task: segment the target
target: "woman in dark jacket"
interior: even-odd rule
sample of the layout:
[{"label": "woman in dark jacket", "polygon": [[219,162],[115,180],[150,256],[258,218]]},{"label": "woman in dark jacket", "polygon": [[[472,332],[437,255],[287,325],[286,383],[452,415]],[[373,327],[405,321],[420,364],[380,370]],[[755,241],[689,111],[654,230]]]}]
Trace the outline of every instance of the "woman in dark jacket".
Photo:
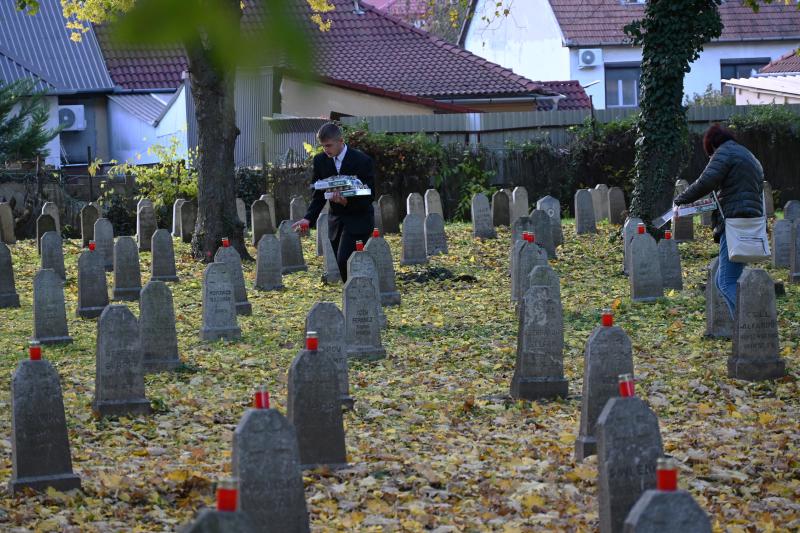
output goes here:
[{"label": "woman in dark jacket", "polygon": [[[705,151],[710,160],[700,177],[681,194],[674,199],[674,205],[690,204],[716,191],[720,209],[726,218],[754,218],[763,216],[763,185],[764,175],[762,165],[751,152],[737,142],[731,131],[715,123],[705,133],[703,141]],[[735,312],[737,281],[744,268],[745,264],[731,262],[728,255],[724,221],[719,211],[713,211],[714,240],[720,244],[718,273],[715,281],[728,306],[732,316]]]}]

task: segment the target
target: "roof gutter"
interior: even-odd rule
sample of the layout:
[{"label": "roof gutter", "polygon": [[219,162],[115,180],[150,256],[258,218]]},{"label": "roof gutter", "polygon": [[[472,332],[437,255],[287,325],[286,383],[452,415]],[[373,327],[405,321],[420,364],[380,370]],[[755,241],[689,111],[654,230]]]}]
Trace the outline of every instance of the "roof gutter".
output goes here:
[{"label": "roof gutter", "polygon": [[[585,48],[611,46],[616,46],[639,47],[629,42],[617,40],[613,41],[587,42],[576,42],[572,39],[565,39],[563,45],[569,48]],[[774,37],[765,38],[761,37],[733,38],[715,39],[706,44],[749,42],[792,41],[800,40],[800,35],[796,36]]]},{"label": "roof gutter", "polygon": [[180,86],[173,88],[164,88],[142,89],[126,89],[118,86],[113,89],[113,94],[118,94],[122,95],[127,94],[138,94],[161,93],[172,93],[178,91],[180,88]]},{"label": "roof gutter", "polygon": [[479,105],[513,103],[537,103],[542,100],[548,100],[553,102],[554,110],[558,108],[558,104],[561,100],[566,99],[566,96],[561,94],[556,94],[552,95],[536,95],[521,97],[500,97],[478,98],[454,99],[438,99],[435,101],[452,104]]}]

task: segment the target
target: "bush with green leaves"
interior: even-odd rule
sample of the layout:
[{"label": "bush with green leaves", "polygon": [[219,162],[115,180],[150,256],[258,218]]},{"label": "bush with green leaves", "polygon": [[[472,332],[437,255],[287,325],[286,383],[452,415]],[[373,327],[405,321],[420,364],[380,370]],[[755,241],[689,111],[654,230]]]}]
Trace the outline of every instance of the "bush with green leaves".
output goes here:
[{"label": "bush with green leaves", "polygon": [[47,144],[59,133],[59,129],[50,129],[46,127],[48,119],[48,107],[44,97],[44,93],[35,89],[34,83],[30,80],[20,80],[6,85],[0,80],[0,164],[13,161],[31,160],[48,155]]}]

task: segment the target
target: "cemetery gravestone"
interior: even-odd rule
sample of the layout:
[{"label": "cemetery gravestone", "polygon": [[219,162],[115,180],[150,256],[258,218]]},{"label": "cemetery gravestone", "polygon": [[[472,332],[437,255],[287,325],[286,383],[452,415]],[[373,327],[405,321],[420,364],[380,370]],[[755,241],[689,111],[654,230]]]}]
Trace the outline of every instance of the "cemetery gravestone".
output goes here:
[{"label": "cemetery gravestone", "polygon": [[792,221],[784,219],[780,219],[775,221],[773,229],[772,250],[772,262],[774,267],[779,268],[790,268],[790,261],[792,245]]},{"label": "cemetery gravestone", "polygon": [[716,282],[719,262],[719,258],[715,257],[709,264],[707,268],[707,278],[705,290],[705,301],[706,325],[705,336],[716,338],[721,338],[730,339],[732,335],[733,321],[728,306],[718,288]]},{"label": "cemetery gravestone", "polygon": [[514,270],[512,274],[511,288],[512,292],[512,301],[520,301],[527,292],[530,273],[537,266],[547,266],[548,264],[546,251],[534,242],[527,242],[523,241],[516,250],[516,255],[514,263]]},{"label": "cemetery gravestone", "polygon": [[237,321],[234,291],[227,264],[214,262],[206,266],[203,279],[203,318],[200,335],[202,340],[214,340],[223,339],[234,340],[241,338],[241,330],[238,325]]},{"label": "cemetery gravestone", "polygon": [[400,232],[399,217],[398,209],[393,197],[387,194],[383,194],[378,200],[379,208],[381,219],[381,232],[385,234],[395,234]]},{"label": "cemetery gravestone", "polygon": [[345,344],[346,329],[344,315],[333,302],[318,302],[313,305],[306,318],[305,329],[306,333],[311,332],[316,332],[318,340],[318,352],[330,358],[336,368],[337,380],[339,387],[339,396],[343,405],[352,406],[354,401],[350,395],[349,384],[348,359]]},{"label": "cemetery gravestone", "polygon": [[492,222],[493,226],[510,226],[510,199],[508,195],[505,191],[501,190],[495,192],[492,196]]},{"label": "cemetery gravestone", "polygon": [[337,259],[336,254],[333,249],[330,239],[325,241],[323,241],[323,270],[322,281],[327,284],[337,284],[343,282]]},{"label": "cemetery gravestone", "polygon": [[265,201],[269,209],[271,224],[273,228],[277,227],[275,198],[269,193],[261,195],[259,199]]},{"label": "cemetery gravestone", "polygon": [[318,257],[322,257],[324,255],[323,240],[329,240],[328,236],[329,232],[328,222],[329,218],[329,214],[325,213],[321,213],[316,222],[316,252]]},{"label": "cemetery gravestone", "polygon": [[733,351],[727,362],[728,377],[750,381],[772,380],[782,377],[785,373],[785,362],[779,355],[779,344],[777,314],[773,281],[767,272],[761,269],[745,269],[737,283],[736,309],[733,330]]},{"label": "cemetery gravestone", "polygon": [[182,527],[179,533],[256,533],[260,531],[253,522],[249,514],[238,512],[221,511],[214,509],[206,508],[199,512],[196,519],[191,523]]},{"label": "cemetery gravestone", "polygon": [[257,257],[255,289],[265,291],[279,290],[284,288],[282,281],[282,271],[281,248],[280,243],[274,234],[268,233],[263,234],[258,244],[257,253]]},{"label": "cemetery gravestone", "polygon": [[784,219],[789,220],[793,222],[800,220],[800,200],[790,200],[785,204],[784,209]]},{"label": "cemetery gravestone", "polygon": [[509,274],[513,276],[515,269],[515,263],[518,250],[517,246],[523,239],[524,232],[533,232],[533,226],[532,222],[528,216],[519,217],[519,218],[513,222],[511,229],[512,229],[512,237],[509,254]]},{"label": "cemetery gravestone", "polygon": [[652,236],[645,232],[634,236],[630,245],[630,269],[629,278],[632,300],[636,302],[648,302],[663,297],[663,279],[660,266],[658,246]]},{"label": "cemetery gravestone", "polygon": [[303,218],[307,210],[307,206],[305,201],[301,196],[296,196],[291,199],[290,204],[290,221],[297,221]]},{"label": "cemetery gravestone", "polygon": [[528,289],[539,286],[548,288],[552,297],[559,302],[561,301],[560,280],[558,273],[548,265],[535,265],[530,273],[527,285]]},{"label": "cemetery gravestone", "polygon": [[48,360],[21,360],[11,380],[11,445],[12,472],[9,488],[11,495],[19,494],[25,487],[41,492],[51,487],[61,492],[82,487],[80,479],[73,471],[62,393],[58,374]]},{"label": "cemetery gravestone", "polygon": [[599,209],[597,216],[601,219],[609,219],[610,205],[608,197],[608,193],[609,189],[607,185],[603,184],[599,184],[594,187],[599,193],[598,203]]},{"label": "cemetery gravestone", "polygon": [[302,247],[299,234],[292,230],[290,221],[283,220],[278,229],[278,233],[281,246],[282,270],[283,275],[299,271],[308,271],[303,255]]},{"label": "cemetery gravestone", "polygon": [[800,220],[799,220],[792,223],[791,234],[789,270],[789,283],[800,283]]},{"label": "cemetery gravestone", "polygon": [[124,304],[108,305],[101,315],[98,324],[96,354],[95,394],[92,405],[95,413],[102,417],[110,416],[150,414],[150,403],[145,394],[143,359],[139,325],[134,315]]},{"label": "cemetery gravestone", "polygon": [[380,230],[380,234],[384,234],[382,214],[378,200],[373,200],[372,204],[374,216],[374,227]]},{"label": "cemetery gravestone", "polygon": [[580,235],[590,233],[597,233],[594,210],[593,206],[591,193],[585,189],[576,191],[574,202],[575,206],[575,218],[576,234]]},{"label": "cemetery gravestone", "polygon": [[435,189],[427,189],[424,196],[425,214],[426,216],[431,214],[436,213],[443,217],[444,216],[441,199],[439,192]]},{"label": "cemetery gravestone", "polygon": [[345,317],[347,354],[348,358],[367,360],[375,360],[384,358],[387,354],[381,343],[380,305],[377,291],[369,278],[359,276],[348,279],[344,287],[343,298],[343,312]]},{"label": "cemetery gravestone", "polygon": [[84,318],[98,318],[109,303],[106,276],[104,265],[104,259],[98,251],[84,250],[78,260],[78,305],[76,311],[77,316]]},{"label": "cemetery gravestone", "polygon": [[[673,237],[677,242],[684,242],[694,240],[694,216],[688,216],[686,217],[673,217],[672,223]],[[687,181],[682,179],[676,181],[674,191],[674,195],[677,196],[686,190],[689,185]]]},{"label": "cemetery gravestone", "polygon": [[15,285],[12,256],[8,247],[5,243],[0,242],[0,308],[15,308],[20,307],[20,303],[18,294],[16,290]]},{"label": "cemetery gravestone", "polygon": [[551,227],[551,219],[545,211],[536,209],[531,212],[529,217],[533,230],[536,242],[547,252],[548,258],[552,259],[556,259],[556,250],[553,238],[553,231]]},{"label": "cemetery gravestone", "polygon": [[399,305],[401,300],[400,294],[397,290],[391,249],[385,239],[381,235],[371,237],[365,246],[364,251],[371,256],[374,262],[378,273],[381,306],[390,306]]},{"label": "cemetery gravestone", "polygon": [[168,230],[164,229],[160,229],[153,233],[151,245],[152,255],[152,270],[151,279],[154,280],[168,282],[175,282],[179,281],[176,271],[173,240]]},{"label": "cemetery gravestone", "polygon": [[82,246],[87,247],[90,241],[94,240],[94,226],[99,217],[99,211],[95,205],[87,204],[80,210],[80,221],[82,240]]},{"label": "cemetery gravestone", "polygon": [[492,221],[492,215],[489,204],[488,198],[482,193],[478,193],[472,197],[471,207],[472,233],[474,238],[487,239],[493,239],[497,237]]},{"label": "cemetery gravestone", "polygon": [[375,290],[375,295],[378,302],[379,319],[381,327],[385,327],[387,322],[380,303],[380,283],[376,266],[371,256],[364,251],[355,251],[349,258],[347,264],[347,279],[354,277],[365,277],[370,279]]},{"label": "cemetery gravestone", "polygon": [[512,225],[516,219],[527,216],[529,211],[529,200],[527,191],[525,187],[518,186],[513,189],[511,196],[511,216],[510,221]]},{"label": "cemetery gravestone", "polygon": [[647,490],[637,501],[630,511],[625,519],[623,533],[712,533],[712,527],[708,516],[693,498],[690,493],[684,490],[665,491],[659,490]]},{"label": "cemetery gravestone", "polygon": [[677,242],[673,239],[662,238],[658,243],[658,248],[662,278],[662,284],[664,289],[673,289],[679,291],[683,289],[682,276],[682,270],[680,252],[678,248]]},{"label": "cemetery gravestone", "polygon": [[227,269],[234,291],[236,313],[240,315],[252,315],[252,306],[248,300],[240,254],[235,248],[223,246],[217,249],[214,260],[227,265]]},{"label": "cemetery gravestone", "polygon": [[112,271],[114,264],[114,236],[113,227],[110,221],[105,218],[101,218],[96,221],[94,228],[94,238],[96,246],[96,252],[102,259],[106,271]]},{"label": "cemetery gravestone", "polygon": [[623,272],[625,275],[629,275],[630,265],[630,244],[633,238],[637,233],[638,226],[642,223],[642,220],[636,217],[629,217],[626,221],[623,228],[623,242],[624,246],[623,253]]},{"label": "cemetery gravestone", "polygon": [[63,243],[59,234],[53,231],[45,233],[42,237],[41,242],[41,269],[53,269],[62,280],[66,280],[63,251]]},{"label": "cemetery gravestone", "polygon": [[190,243],[194,233],[196,223],[197,209],[197,204],[193,201],[186,201],[180,206],[181,218],[181,238],[184,243]]},{"label": "cemetery gravestone", "polygon": [[434,213],[426,216],[424,229],[426,250],[426,254],[430,256],[448,253],[448,246],[444,220],[441,215]]},{"label": "cemetery gravestone", "polygon": [[591,197],[594,214],[596,223],[602,221],[602,198],[603,194],[599,189],[593,188],[595,189],[588,189]]},{"label": "cemetery gravestone", "polygon": [[612,224],[621,225],[624,223],[627,209],[624,192],[620,187],[611,187],[608,191],[609,220]]},{"label": "cemetery gravestone", "polygon": [[71,343],[72,339],[69,335],[67,323],[63,287],[63,281],[53,270],[47,269],[37,271],[33,283],[33,309],[34,327],[33,340],[43,344],[56,344]]},{"label": "cemetery gravestone", "polygon": [[537,200],[536,209],[544,211],[549,216],[553,242],[555,246],[563,244],[563,231],[561,225],[561,212],[560,202],[555,198],[549,195]]},{"label": "cemetery gravestone", "polygon": [[260,241],[262,236],[266,234],[274,234],[275,230],[271,220],[271,215],[267,202],[263,200],[255,200],[251,207],[251,217],[252,243],[257,246]]},{"label": "cemetery gravestone", "polygon": [[400,265],[407,265],[426,264],[428,260],[426,253],[426,243],[424,227],[425,223],[421,215],[410,213],[403,219],[402,234],[402,247]]},{"label": "cemetery gravestone", "polygon": [[56,232],[60,234],[57,230],[56,223],[52,216],[48,214],[42,214],[37,219],[36,224],[37,246],[38,253],[41,253],[41,240],[43,235],[48,232]]},{"label": "cemetery gravestone", "polygon": [[764,198],[766,209],[766,215],[769,217],[774,217],[775,213],[773,190],[771,184],[767,181],[763,181],[763,190]]},{"label": "cemetery gravestone", "polygon": [[173,237],[180,238],[182,233],[181,227],[182,223],[181,210],[182,205],[187,201],[183,199],[176,199],[173,205],[173,212],[172,235]]},{"label": "cemetery gravestone", "polygon": [[49,215],[53,218],[55,225],[54,231],[60,234],[61,233],[60,218],[59,208],[55,203],[51,202],[45,202],[42,208],[42,215]]},{"label": "cemetery gravestone", "polygon": [[149,373],[172,370],[178,367],[181,363],[178,352],[177,338],[173,299],[170,289],[163,281],[150,280],[141,291],[140,306],[140,332],[142,346],[144,371]]},{"label": "cemetery gravestone", "polygon": [[114,248],[114,285],[112,299],[122,301],[135,301],[139,299],[141,288],[141,276],[139,258],[137,246],[132,237],[122,236],[117,239]]},{"label": "cemetery gravestone", "polygon": [[139,251],[150,251],[152,236],[157,228],[155,213],[152,203],[148,201],[140,200],[137,210],[137,241]]},{"label": "cemetery gravestone", "polygon": [[16,244],[16,239],[14,225],[13,211],[8,203],[4,202],[0,202],[0,243],[11,244]]},{"label": "cemetery gravestone", "polygon": [[236,206],[237,216],[239,220],[244,227],[246,233],[247,227],[247,214],[246,205],[243,199],[237,197],[235,200]]},{"label": "cemetery gravestone", "polygon": [[424,201],[422,195],[418,193],[411,193],[407,196],[406,203],[406,213],[419,215],[424,218],[426,216],[425,211]]}]

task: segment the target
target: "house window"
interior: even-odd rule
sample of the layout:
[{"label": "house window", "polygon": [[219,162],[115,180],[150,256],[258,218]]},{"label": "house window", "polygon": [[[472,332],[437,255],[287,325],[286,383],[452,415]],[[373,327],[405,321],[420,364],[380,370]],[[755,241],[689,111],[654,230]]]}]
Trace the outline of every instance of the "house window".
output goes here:
[{"label": "house window", "polygon": [[745,59],[739,59],[721,60],[721,79],[747,78],[754,77],[762,67],[766,66],[769,62],[771,58],[749,58]]},{"label": "house window", "polygon": [[641,72],[641,67],[637,64],[605,64],[605,79],[606,107],[634,107],[639,105],[639,83]]}]

